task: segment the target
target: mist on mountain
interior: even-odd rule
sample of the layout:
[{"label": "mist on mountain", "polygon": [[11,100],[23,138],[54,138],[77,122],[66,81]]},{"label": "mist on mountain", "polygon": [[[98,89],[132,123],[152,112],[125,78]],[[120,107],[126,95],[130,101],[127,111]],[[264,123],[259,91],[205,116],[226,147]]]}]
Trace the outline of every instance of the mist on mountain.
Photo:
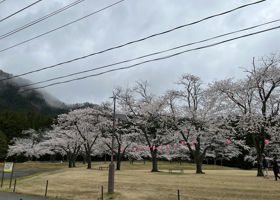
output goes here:
[{"label": "mist on mountain", "polygon": [[63,112],[67,109],[67,105],[62,102],[51,95],[44,91],[31,90],[24,92],[20,86],[27,85],[31,83],[29,80],[19,77],[6,80],[1,80],[14,76],[1,70],[0,71],[0,86],[0,108],[1,110],[24,111],[34,111],[38,113],[45,114],[58,114]]}]

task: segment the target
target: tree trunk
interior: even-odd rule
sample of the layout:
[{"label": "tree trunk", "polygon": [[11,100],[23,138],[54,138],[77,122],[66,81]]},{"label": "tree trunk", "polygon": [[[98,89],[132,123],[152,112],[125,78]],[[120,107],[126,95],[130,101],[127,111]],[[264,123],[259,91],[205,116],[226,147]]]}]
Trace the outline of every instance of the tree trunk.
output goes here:
[{"label": "tree trunk", "polygon": [[116,170],[120,170],[121,164],[121,156],[119,155],[117,155],[117,159],[116,157],[117,161],[117,163]]},{"label": "tree trunk", "polygon": [[[264,138],[262,137],[257,137],[253,135],[252,136],[252,137],[254,144],[257,154],[257,168],[258,166],[257,176],[264,176],[262,169],[262,159],[264,147]],[[264,130],[263,133],[262,135],[264,135]]]},{"label": "tree trunk", "polygon": [[76,160],[77,156],[75,155],[73,155],[72,159],[73,167],[76,167]]},{"label": "tree trunk", "polygon": [[71,168],[73,167],[73,164],[71,159],[69,159],[68,162],[68,167]]},{"label": "tree trunk", "polygon": [[257,165],[258,167],[257,176],[264,176],[262,169],[262,153],[260,152],[258,152],[257,161],[258,161]]},{"label": "tree trunk", "polygon": [[198,158],[194,160],[196,160],[196,174],[204,174],[204,172],[202,170],[202,159]]},{"label": "tree trunk", "polygon": [[83,154],[83,163],[85,166],[86,162],[86,156],[87,155]]},{"label": "tree trunk", "polygon": [[70,153],[67,153],[67,155],[68,167],[71,168],[73,167],[72,157]]},{"label": "tree trunk", "polygon": [[[198,146],[197,144],[196,149],[193,153],[194,161],[196,164],[196,174],[204,174],[204,172],[202,170],[202,166],[205,154],[201,153],[200,150],[200,140],[198,140]],[[206,151],[205,152],[206,154]]]},{"label": "tree trunk", "polygon": [[69,168],[73,168],[74,166],[73,157],[70,155],[68,158],[68,166]]},{"label": "tree trunk", "polygon": [[121,162],[118,158],[117,163],[116,170],[120,170]]},{"label": "tree trunk", "polygon": [[152,158],[152,172],[159,172],[157,162],[157,149],[153,150],[151,150]]},{"label": "tree trunk", "polygon": [[92,168],[91,161],[91,155],[89,154],[87,154],[87,166],[88,164],[87,169],[91,169]]}]

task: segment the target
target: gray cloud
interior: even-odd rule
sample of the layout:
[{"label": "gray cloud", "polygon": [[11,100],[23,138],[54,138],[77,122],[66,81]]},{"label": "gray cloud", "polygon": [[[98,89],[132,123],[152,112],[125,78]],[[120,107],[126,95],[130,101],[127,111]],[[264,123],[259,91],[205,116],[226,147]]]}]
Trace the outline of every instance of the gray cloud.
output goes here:
[{"label": "gray cloud", "polygon": [[[68,27],[23,45],[0,54],[0,69],[9,73],[18,74],[80,56],[133,40],[217,13],[249,2],[240,0],[235,1],[213,0],[209,1],[203,0],[190,1],[180,0],[127,0],[121,4]],[[240,67],[250,67],[253,56],[258,57],[279,50],[279,30],[270,32],[244,39],[238,40],[218,46],[189,53],[166,60],[147,64],[136,68],[112,73],[79,81],[48,88],[44,90],[66,103],[74,103],[87,101],[97,103],[108,100],[114,87],[119,86],[125,87],[132,86],[136,80],[148,80],[154,93],[162,93],[166,90],[175,87],[174,83],[182,73],[192,73],[202,78],[205,83],[231,77],[240,78],[244,76]],[[269,0],[264,3],[252,6],[221,17],[215,18],[205,22],[117,50],[89,58],[53,69],[30,75],[25,77],[34,82],[96,67],[172,47],[228,32],[280,18],[280,14],[276,11],[280,6],[280,2],[276,0]],[[10,37],[0,41],[0,48],[3,48],[54,28],[114,2],[113,0],[88,0],[71,9]],[[4,33],[63,6],[73,1],[47,0],[33,7],[0,24],[0,34]],[[18,1],[10,0],[0,5],[0,19],[32,2],[32,0],[24,1]]]}]

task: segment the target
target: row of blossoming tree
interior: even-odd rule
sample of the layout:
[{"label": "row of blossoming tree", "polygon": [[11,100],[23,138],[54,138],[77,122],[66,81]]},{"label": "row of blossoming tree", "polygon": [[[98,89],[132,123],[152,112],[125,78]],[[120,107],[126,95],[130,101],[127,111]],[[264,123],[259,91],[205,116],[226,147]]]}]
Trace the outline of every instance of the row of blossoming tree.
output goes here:
[{"label": "row of blossoming tree", "polygon": [[[280,56],[275,54],[257,60],[253,59],[253,66],[245,71],[246,77],[242,79],[228,79],[214,82],[205,86],[199,77],[189,74],[182,75],[176,84],[176,89],[170,90],[161,96],[150,93],[148,83],[144,81],[137,82],[133,88],[115,88],[114,93],[118,103],[117,111],[127,115],[127,120],[118,120],[114,136],[116,141],[113,150],[117,163],[117,167],[119,171],[121,162],[125,157],[138,160],[145,158],[152,158],[152,172],[158,172],[157,160],[162,159],[171,160],[179,158],[183,160],[188,160],[192,158],[196,165],[196,173],[203,173],[202,164],[206,157],[216,158],[220,156],[226,159],[236,157],[244,151],[248,152],[246,160],[255,160],[258,165],[258,176],[262,176],[261,159],[265,150],[271,155],[277,154],[279,147],[279,136],[280,78]],[[13,144],[9,146],[9,155],[21,154],[38,157],[47,154],[57,154],[66,155],[69,163],[69,167],[74,167],[78,155],[84,155],[90,169],[92,156],[100,156],[108,154],[112,151],[111,147],[112,127],[112,106],[108,102],[88,108],[73,110],[66,114],[59,115],[50,130],[29,130],[22,133],[27,136],[23,138],[15,138]],[[265,145],[265,140],[269,141],[269,145]]]}]

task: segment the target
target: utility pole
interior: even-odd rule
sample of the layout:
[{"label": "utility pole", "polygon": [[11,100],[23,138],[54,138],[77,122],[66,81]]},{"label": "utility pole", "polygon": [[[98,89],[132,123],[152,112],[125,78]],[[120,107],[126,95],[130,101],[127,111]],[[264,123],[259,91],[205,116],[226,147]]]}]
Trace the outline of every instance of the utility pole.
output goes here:
[{"label": "utility pole", "polygon": [[111,161],[109,165],[109,169],[108,184],[108,192],[109,194],[113,194],[114,192],[114,178],[115,168],[113,160],[114,150],[114,144],[115,128],[116,118],[115,114],[116,108],[116,97],[115,95],[111,98],[113,98],[113,125],[112,136],[111,153]]}]

